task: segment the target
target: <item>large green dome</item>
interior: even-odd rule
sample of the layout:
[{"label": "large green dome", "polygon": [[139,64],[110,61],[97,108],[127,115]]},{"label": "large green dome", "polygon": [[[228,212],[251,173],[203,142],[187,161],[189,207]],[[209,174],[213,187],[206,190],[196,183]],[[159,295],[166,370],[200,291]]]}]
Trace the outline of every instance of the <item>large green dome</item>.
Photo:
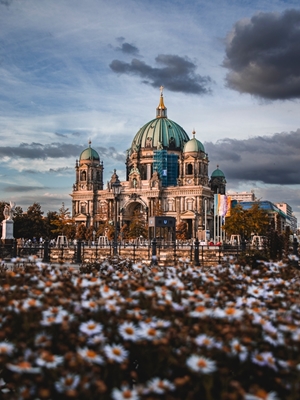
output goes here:
[{"label": "large green dome", "polygon": [[131,147],[131,151],[137,151],[142,148],[152,148],[175,149],[182,150],[185,144],[185,143],[189,141],[189,137],[182,127],[173,121],[165,117],[161,118],[156,118],[152,120],[146,124],[138,131],[133,140]]},{"label": "large green dome", "polygon": [[167,118],[167,109],[164,104],[163,98],[162,87],[161,88],[161,94],[159,104],[156,110],[156,118],[147,123],[138,131],[133,140],[131,147],[131,152],[138,151],[142,148],[161,149],[173,149],[182,151],[185,143],[189,141],[189,137],[182,127],[173,121]]},{"label": "large green dome", "polygon": [[80,156],[80,160],[87,160],[96,161],[100,161],[100,158],[98,153],[92,148],[91,149],[91,144],[89,141],[89,147],[82,151],[82,152]]},{"label": "large green dome", "polygon": [[[205,152],[205,150],[203,144],[198,140],[194,136],[192,139],[187,142],[184,146],[183,152],[185,153],[188,152],[197,152],[202,151],[200,152]],[[193,132],[193,135],[195,135],[195,132]]]}]

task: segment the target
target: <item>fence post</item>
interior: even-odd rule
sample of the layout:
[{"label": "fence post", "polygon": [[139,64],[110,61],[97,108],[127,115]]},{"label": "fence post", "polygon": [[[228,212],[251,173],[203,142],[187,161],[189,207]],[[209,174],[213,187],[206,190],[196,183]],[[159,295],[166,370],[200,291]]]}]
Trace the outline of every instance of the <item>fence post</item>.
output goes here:
[{"label": "fence post", "polygon": [[17,257],[17,242],[15,239],[13,242],[13,257]]},{"label": "fence post", "polygon": [[152,241],[152,264],[157,265],[157,242],[155,237]]},{"label": "fence post", "polygon": [[79,239],[77,242],[77,248],[76,263],[80,263],[79,264],[82,262],[81,253],[81,249],[82,243]]},{"label": "fence post", "polygon": [[296,236],[293,240],[293,255],[298,256],[298,242]]},{"label": "fence post", "polygon": [[44,251],[43,260],[41,261],[46,262],[50,262],[49,251],[49,241],[47,240],[45,240],[44,245]]},{"label": "fence post", "polygon": [[194,262],[195,266],[200,266],[199,255],[199,240],[196,236],[195,242],[194,245],[195,243],[194,252]]},{"label": "fence post", "polygon": [[173,256],[174,260],[174,264],[176,264],[176,260],[177,256],[176,251],[176,241],[175,239],[173,244],[174,248],[174,251]]}]

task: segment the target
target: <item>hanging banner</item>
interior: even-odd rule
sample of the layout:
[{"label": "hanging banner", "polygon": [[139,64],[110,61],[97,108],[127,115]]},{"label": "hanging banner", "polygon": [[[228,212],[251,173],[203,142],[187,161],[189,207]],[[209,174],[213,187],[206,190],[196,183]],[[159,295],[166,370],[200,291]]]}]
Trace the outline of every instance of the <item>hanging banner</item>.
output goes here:
[{"label": "hanging banner", "polygon": [[215,194],[214,197],[214,204],[215,216],[219,216],[226,217],[230,216],[231,204],[231,197],[226,195]]}]

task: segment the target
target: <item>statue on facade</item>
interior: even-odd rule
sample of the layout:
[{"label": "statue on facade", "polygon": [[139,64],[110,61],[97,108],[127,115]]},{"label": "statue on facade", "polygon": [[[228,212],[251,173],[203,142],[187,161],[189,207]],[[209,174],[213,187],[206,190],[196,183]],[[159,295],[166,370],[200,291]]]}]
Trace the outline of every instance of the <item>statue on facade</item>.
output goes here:
[{"label": "statue on facade", "polygon": [[10,201],[10,205],[7,205],[6,203],[3,213],[5,220],[13,220],[13,213],[15,209],[15,203]]}]

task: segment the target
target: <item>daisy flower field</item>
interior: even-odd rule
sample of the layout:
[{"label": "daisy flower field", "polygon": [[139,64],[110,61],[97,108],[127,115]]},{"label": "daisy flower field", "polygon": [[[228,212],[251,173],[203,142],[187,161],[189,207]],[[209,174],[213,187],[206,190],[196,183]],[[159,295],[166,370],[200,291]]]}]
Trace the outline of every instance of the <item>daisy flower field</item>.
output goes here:
[{"label": "daisy flower field", "polygon": [[258,261],[254,265],[240,264],[235,259],[225,260],[213,267],[196,267],[187,260],[179,260],[175,266],[152,266],[147,263],[132,264],[130,260],[110,257],[104,261],[76,269],[68,265],[56,266],[45,264],[38,260],[25,260],[8,268],[2,262],[0,269],[0,399],[15,400],[111,399],[172,400],[232,400],[263,399],[298,400],[300,396],[300,274],[291,259],[284,262]]}]

